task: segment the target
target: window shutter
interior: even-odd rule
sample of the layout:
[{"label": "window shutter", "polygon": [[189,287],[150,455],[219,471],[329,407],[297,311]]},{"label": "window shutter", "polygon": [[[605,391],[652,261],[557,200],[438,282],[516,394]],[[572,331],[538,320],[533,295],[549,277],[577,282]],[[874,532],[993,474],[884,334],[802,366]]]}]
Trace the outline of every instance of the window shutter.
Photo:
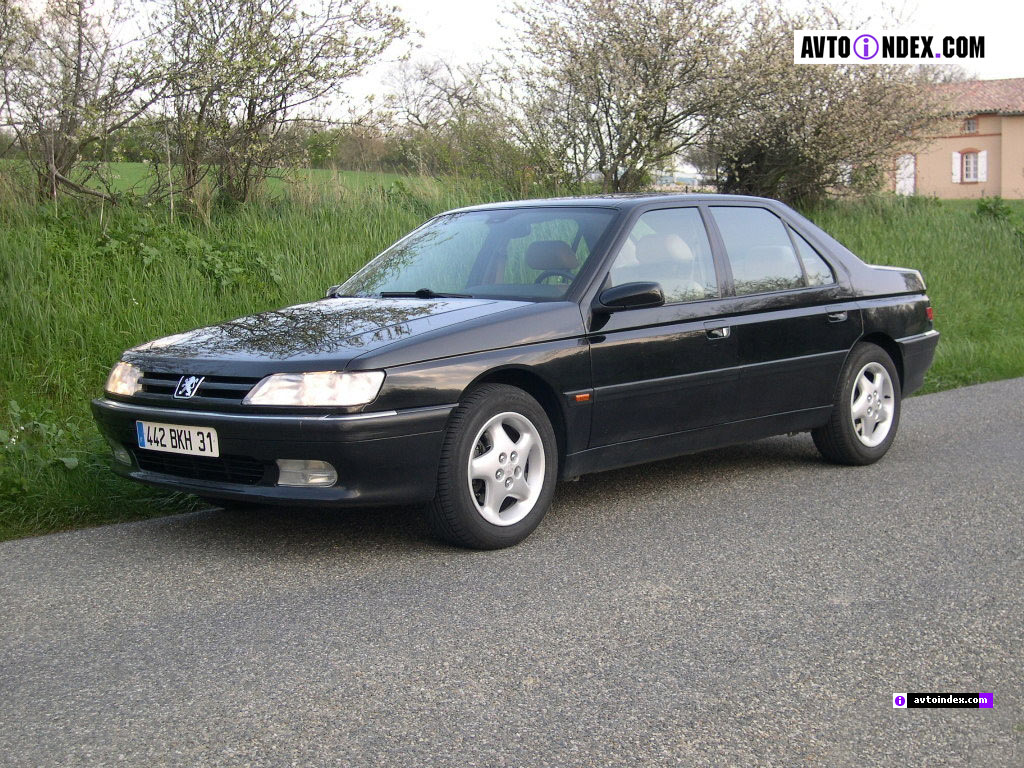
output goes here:
[{"label": "window shutter", "polygon": [[987,151],[980,151],[978,154],[978,169],[977,173],[979,182],[987,182]]},{"label": "window shutter", "polygon": [[961,183],[961,153],[957,152],[952,152],[952,183],[957,184]]}]

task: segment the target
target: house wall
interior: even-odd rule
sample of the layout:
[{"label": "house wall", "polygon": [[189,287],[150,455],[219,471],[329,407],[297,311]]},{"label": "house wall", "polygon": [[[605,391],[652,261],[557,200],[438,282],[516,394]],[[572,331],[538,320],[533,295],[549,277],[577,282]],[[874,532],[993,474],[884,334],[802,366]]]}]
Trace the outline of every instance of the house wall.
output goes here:
[{"label": "house wall", "polygon": [[[976,134],[962,134],[965,136],[1001,133],[1002,119],[1001,115],[977,115],[978,127]],[[949,131],[949,134],[958,133],[962,128],[964,120],[959,120],[956,124],[958,131]]]},{"label": "house wall", "polygon": [[1024,199],[1024,115],[1018,116],[1007,116],[1002,118],[1002,151],[1001,170],[1002,190],[1001,195],[1006,198]]},{"label": "house wall", "polygon": [[[996,115],[980,115],[977,133],[967,134],[958,133],[930,138],[928,146],[916,154],[915,194],[934,195],[943,198],[979,198],[985,196],[1001,195],[1008,197],[1002,190],[1002,170],[1003,118]],[[952,183],[952,152],[987,151],[988,179],[984,182]],[[959,128],[962,122],[950,127]]]}]

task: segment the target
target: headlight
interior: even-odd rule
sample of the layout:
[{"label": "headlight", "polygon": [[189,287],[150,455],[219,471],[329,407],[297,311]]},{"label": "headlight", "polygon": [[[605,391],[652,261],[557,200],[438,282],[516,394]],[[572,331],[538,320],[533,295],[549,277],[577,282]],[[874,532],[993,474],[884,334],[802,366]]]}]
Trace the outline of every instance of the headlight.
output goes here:
[{"label": "headlight", "polygon": [[125,396],[132,396],[142,389],[141,383],[142,371],[134,365],[122,361],[115,365],[109,375],[105,387],[107,393]]},{"label": "headlight", "polygon": [[353,406],[366,404],[375,399],[381,388],[386,374],[382,371],[344,373],[329,371],[292,374],[273,374],[260,381],[242,401],[245,405],[302,406]]}]

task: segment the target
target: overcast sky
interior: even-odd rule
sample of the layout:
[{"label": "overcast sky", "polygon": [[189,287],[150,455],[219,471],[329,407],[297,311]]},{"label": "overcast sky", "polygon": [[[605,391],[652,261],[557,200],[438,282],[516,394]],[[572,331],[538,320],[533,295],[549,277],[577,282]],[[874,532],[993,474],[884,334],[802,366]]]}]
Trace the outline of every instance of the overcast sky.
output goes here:
[{"label": "overcast sky", "polygon": [[[904,27],[936,34],[983,34],[986,38],[986,59],[964,67],[971,75],[982,78],[1024,77],[1021,34],[1024,29],[1024,2],[1016,0],[863,0],[854,5],[857,15],[883,14],[886,7],[893,7],[909,21]],[[493,49],[504,47],[505,33],[499,23],[504,0],[391,0],[411,23],[423,33],[416,57],[442,58],[458,64],[487,58]],[[381,90],[381,82],[389,67],[385,65],[377,67],[348,89],[353,96],[361,97]],[[803,0],[785,0],[793,8],[805,7]]]}]

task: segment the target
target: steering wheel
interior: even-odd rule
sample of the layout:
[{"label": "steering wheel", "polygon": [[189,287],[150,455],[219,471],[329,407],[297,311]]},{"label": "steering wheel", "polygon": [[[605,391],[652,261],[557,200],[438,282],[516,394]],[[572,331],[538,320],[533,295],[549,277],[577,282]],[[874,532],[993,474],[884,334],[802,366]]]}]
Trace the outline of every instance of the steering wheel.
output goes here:
[{"label": "steering wheel", "polygon": [[542,271],[540,275],[535,280],[535,284],[539,284],[551,277],[559,277],[566,281],[571,283],[575,277],[572,272],[566,270],[551,269]]}]

